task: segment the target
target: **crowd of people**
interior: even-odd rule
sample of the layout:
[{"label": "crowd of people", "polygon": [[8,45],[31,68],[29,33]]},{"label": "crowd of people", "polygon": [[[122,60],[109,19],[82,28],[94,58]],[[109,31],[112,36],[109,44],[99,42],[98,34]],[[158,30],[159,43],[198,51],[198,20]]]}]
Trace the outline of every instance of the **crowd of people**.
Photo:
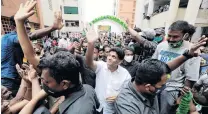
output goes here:
[{"label": "crowd of people", "polygon": [[10,19],[10,26],[13,31],[2,36],[1,43],[1,113],[6,114],[67,114],[177,114],[181,114],[181,110],[180,105],[183,105],[183,99],[187,94],[191,94],[191,98],[188,102],[188,112],[182,114],[208,114],[208,62],[207,45],[208,39],[206,35],[202,36],[198,42],[191,42],[192,35],[196,32],[194,26],[185,21],[177,21],[171,24],[165,38],[165,33],[159,30],[134,28],[128,27],[128,31],[114,37],[114,35],[109,36],[105,34],[98,35],[93,26],[86,24],[85,29],[86,35],[79,38],[69,38],[65,37],[59,38],[55,38],[49,35],[53,31],[63,29],[61,12],[55,12],[53,25],[49,27],[37,30],[31,33],[26,30],[27,26],[27,19],[35,13],[33,10],[37,2],[32,0],[20,5],[18,12]]}]

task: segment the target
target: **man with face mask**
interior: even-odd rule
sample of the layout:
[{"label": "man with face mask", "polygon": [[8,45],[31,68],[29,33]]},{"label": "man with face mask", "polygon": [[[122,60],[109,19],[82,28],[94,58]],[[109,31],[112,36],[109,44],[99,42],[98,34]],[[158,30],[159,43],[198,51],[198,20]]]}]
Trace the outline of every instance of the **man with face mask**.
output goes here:
[{"label": "man with face mask", "polygon": [[[173,109],[175,104],[175,101],[178,97],[181,89],[185,86],[192,88],[193,85],[199,78],[200,59],[198,56],[187,61],[182,65],[171,73],[171,76],[167,83],[165,88],[161,93],[160,97],[161,101],[160,100],[161,108],[161,114],[170,114],[174,113]],[[181,55],[185,50],[190,48],[192,44],[190,42],[183,40],[193,35],[193,33],[189,34],[190,29],[190,25],[185,21],[177,21],[172,24],[171,24],[169,28],[167,37],[167,41],[163,42],[158,45],[156,50],[152,58],[160,60],[164,62],[168,62]]]},{"label": "man with face mask", "polygon": [[[58,51],[52,55],[48,54],[43,56],[41,60],[37,57],[26,32],[23,23],[26,19],[30,17],[34,12],[33,10],[36,4],[36,1],[31,1],[27,1],[25,5],[22,5],[15,15],[15,20],[17,27],[17,32],[19,41],[27,60],[31,63],[39,74],[41,70],[41,80],[43,89],[38,93],[32,99],[20,112],[20,114],[31,114],[39,101],[43,99],[48,95],[55,97],[65,96],[65,99],[61,105],[60,103],[59,112],[61,114],[70,114],[68,113],[77,114],[96,114],[96,108],[100,106],[97,100],[96,95],[92,87],[86,85],[82,85],[80,82],[79,75],[80,63],[76,60],[74,55],[67,51]],[[40,113],[45,113],[44,111]]]},{"label": "man with face mask", "polygon": [[[115,106],[116,112],[118,114],[160,114],[159,109],[159,104],[157,96],[158,90],[165,84],[169,77],[169,73],[174,70],[186,61],[194,56],[195,56],[195,51],[201,46],[206,43],[199,42],[195,45],[189,50],[184,51],[184,53],[180,56],[169,62],[167,64],[158,60],[154,59],[147,59],[141,62],[138,67],[136,74],[135,79],[134,78],[130,81],[129,82],[127,86],[123,88],[122,89],[115,102]],[[167,98],[163,98],[163,100],[165,99]]]},{"label": "man with face mask", "polygon": [[133,49],[129,47],[128,46],[125,50],[125,56],[123,62],[122,61],[121,66],[127,69],[132,77],[132,78],[135,77],[137,68],[138,68],[138,64],[140,64],[138,62],[133,60],[134,56],[134,49]]}]

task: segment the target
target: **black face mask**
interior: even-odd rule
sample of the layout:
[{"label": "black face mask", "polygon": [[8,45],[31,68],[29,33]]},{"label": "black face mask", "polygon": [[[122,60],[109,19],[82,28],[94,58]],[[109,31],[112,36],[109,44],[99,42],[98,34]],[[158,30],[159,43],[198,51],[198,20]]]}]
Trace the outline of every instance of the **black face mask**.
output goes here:
[{"label": "black face mask", "polygon": [[78,86],[71,88],[65,89],[67,90],[59,91],[55,90],[51,88],[50,88],[44,84],[42,84],[42,87],[45,92],[50,96],[57,98],[61,96],[66,96],[72,93],[80,90],[83,86],[81,84]]}]

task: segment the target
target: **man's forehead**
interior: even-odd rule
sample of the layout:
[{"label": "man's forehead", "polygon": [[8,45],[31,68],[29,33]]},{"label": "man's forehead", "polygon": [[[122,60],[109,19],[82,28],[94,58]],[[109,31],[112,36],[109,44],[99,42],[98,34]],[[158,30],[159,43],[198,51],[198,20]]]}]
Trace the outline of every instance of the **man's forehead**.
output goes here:
[{"label": "man's forehead", "polygon": [[182,33],[182,31],[178,30],[179,31],[175,30],[169,30],[168,33],[168,35],[181,35]]},{"label": "man's forehead", "polygon": [[110,51],[110,55],[113,55],[117,57],[118,56],[116,52],[114,51]]}]

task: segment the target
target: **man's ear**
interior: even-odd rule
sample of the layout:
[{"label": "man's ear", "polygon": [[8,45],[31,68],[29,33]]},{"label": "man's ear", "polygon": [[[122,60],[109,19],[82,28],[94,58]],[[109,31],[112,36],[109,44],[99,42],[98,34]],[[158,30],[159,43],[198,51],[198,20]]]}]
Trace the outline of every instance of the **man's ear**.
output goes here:
[{"label": "man's ear", "polygon": [[150,89],[151,84],[145,84],[144,87],[145,85],[145,90],[147,91],[151,90]]},{"label": "man's ear", "polygon": [[67,80],[63,80],[61,83],[61,85],[63,88],[65,90],[69,88],[71,84],[71,82]]}]

